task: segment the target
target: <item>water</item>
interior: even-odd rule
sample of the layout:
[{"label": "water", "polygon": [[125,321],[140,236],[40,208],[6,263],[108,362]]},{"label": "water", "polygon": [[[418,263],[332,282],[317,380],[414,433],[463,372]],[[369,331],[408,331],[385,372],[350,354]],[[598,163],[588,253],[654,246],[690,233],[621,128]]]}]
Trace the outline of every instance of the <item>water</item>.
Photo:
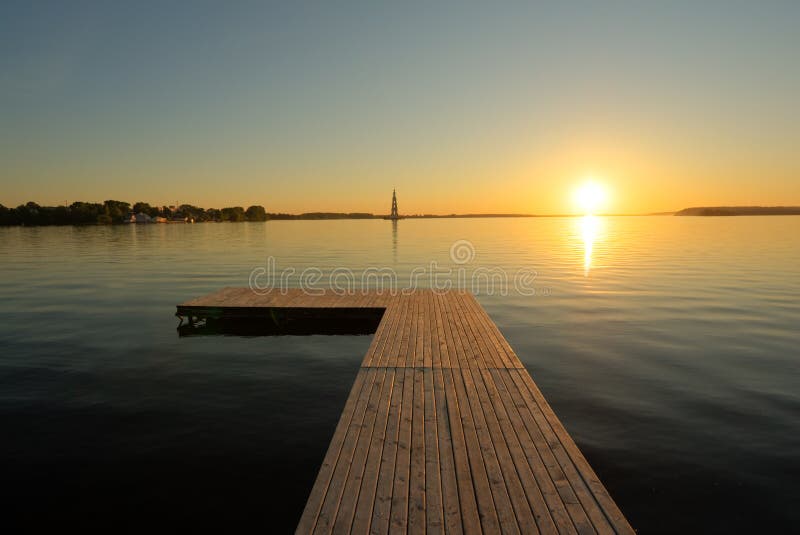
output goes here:
[{"label": "water", "polygon": [[[480,287],[479,300],[501,329],[632,524],[643,533],[789,531],[798,524],[800,462],[800,217],[679,218],[675,217],[622,217],[590,219],[571,218],[368,221],[284,221],[263,223],[0,229],[0,475],[0,523],[33,526],[45,523],[122,531],[162,528],[290,531],[295,525],[371,336],[177,337],[174,304],[227,285],[245,286],[252,271],[274,256],[277,268],[353,268],[355,275],[369,266],[394,268],[402,286],[416,267],[461,270],[468,276],[481,266],[509,273],[508,295],[500,284]],[[521,270],[533,274],[530,296],[514,292],[513,276]],[[451,244],[460,240],[475,256],[459,265],[450,258]]]}]

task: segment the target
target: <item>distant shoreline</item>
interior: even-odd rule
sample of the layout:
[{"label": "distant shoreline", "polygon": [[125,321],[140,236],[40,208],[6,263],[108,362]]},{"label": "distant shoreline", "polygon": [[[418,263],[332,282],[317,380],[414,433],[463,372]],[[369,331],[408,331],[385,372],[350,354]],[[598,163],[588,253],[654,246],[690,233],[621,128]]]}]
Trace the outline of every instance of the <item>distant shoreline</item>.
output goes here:
[{"label": "distant shoreline", "polygon": [[[301,220],[310,221],[332,220],[387,219],[387,215],[361,212],[309,212],[297,214],[268,212],[261,206],[251,206],[246,210],[241,207],[211,208],[207,209],[189,205],[153,207],[146,203],[131,204],[119,201],[106,201],[102,203],[77,202],[67,206],[41,206],[32,202],[13,208],[8,208],[0,204],[0,226],[75,226],[98,225],[227,222],[249,222]],[[670,216],[698,216],[703,217],[728,216],[783,215],[800,215],[800,206],[705,206],[688,208],[673,212],[655,212],[635,214],[596,214],[601,217]],[[549,218],[584,217],[580,214],[470,213],[454,214],[411,214],[401,215],[401,219],[513,218]]]},{"label": "distant shoreline", "polygon": [[714,207],[693,207],[684,209],[677,212],[673,215],[680,216],[699,216],[704,217],[727,216],[742,216],[765,215],[800,215],[800,206],[774,206],[770,207],[758,206],[718,206]]},{"label": "distant shoreline", "polygon": [[[121,220],[108,218],[101,215],[97,221],[88,220],[78,221],[54,221],[50,220],[36,221],[27,216],[24,221],[17,218],[7,218],[0,220],[0,227],[11,227],[18,226],[29,227],[52,226],[103,226],[110,225],[117,226],[129,224],[173,224],[257,222],[278,221],[326,221],[349,220],[388,220],[388,216],[377,214],[364,214],[330,213],[316,213],[289,214],[281,213],[266,213],[264,217],[252,219],[246,217],[239,219],[196,219],[190,216],[180,216],[169,218],[154,218],[144,221],[136,220],[135,214],[132,219]],[[413,215],[401,215],[399,219],[403,220],[414,219],[464,219],[523,218],[574,218],[585,217],[585,214],[449,214],[445,215],[431,214],[415,214]],[[628,214],[597,214],[597,217],[639,217],[672,215],[673,211],[662,213]]]},{"label": "distant shoreline", "polygon": [[[362,212],[309,212],[297,214],[268,212],[260,205],[249,206],[246,210],[242,207],[204,208],[186,204],[175,206],[153,206],[144,202],[131,203],[114,200],[107,200],[102,203],[77,201],[69,205],[43,206],[31,201],[11,209],[0,204],[0,226],[70,226],[136,224],[267,221],[272,220],[307,220],[388,219],[388,214],[377,214]],[[402,214],[399,219],[504,218],[567,217],[582,217],[582,214],[535,214],[513,213],[454,213],[450,214]],[[648,214],[597,214],[603,216],[671,215],[672,211]]]}]

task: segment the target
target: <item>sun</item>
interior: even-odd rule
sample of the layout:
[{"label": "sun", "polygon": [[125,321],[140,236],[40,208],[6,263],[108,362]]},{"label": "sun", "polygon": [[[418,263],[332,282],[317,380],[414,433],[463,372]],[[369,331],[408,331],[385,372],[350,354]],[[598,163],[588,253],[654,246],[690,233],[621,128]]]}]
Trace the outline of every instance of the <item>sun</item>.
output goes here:
[{"label": "sun", "polygon": [[587,179],[574,191],[574,202],[578,209],[585,215],[594,214],[599,210],[605,207],[608,197],[606,189],[603,185],[591,179]]}]

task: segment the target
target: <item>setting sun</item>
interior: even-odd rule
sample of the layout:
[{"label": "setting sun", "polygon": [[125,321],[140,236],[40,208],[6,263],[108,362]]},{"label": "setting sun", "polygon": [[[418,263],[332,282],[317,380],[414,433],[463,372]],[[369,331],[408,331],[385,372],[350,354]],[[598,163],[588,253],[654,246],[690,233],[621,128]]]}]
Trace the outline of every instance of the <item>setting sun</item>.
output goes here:
[{"label": "setting sun", "polygon": [[604,186],[592,180],[587,180],[578,187],[574,193],[574,202],[578,209],[584,214],[593,214],[597,211],[605,207],[608,197],[606,190]]}]

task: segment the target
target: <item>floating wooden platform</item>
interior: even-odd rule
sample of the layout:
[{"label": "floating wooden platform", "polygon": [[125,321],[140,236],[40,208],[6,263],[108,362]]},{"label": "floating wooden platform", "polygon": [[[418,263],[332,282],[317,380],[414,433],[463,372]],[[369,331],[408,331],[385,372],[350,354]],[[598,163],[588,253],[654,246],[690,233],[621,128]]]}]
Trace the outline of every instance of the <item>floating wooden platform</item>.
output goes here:
[{"label": "floating wooden platform", "polygon": [[199,317],[275,309],[384,309],[383,316],[358,373],[297,528],[297,533],[385,533],[389,532],[436,533],[633,533],[632,529],[501,333],[472,295],[464,292],[435,293],[423,290],[408,294],[371,293],[308,295],[296,290],[258,295],[246,288],[229,288],[179,305],[178,315]]}]

